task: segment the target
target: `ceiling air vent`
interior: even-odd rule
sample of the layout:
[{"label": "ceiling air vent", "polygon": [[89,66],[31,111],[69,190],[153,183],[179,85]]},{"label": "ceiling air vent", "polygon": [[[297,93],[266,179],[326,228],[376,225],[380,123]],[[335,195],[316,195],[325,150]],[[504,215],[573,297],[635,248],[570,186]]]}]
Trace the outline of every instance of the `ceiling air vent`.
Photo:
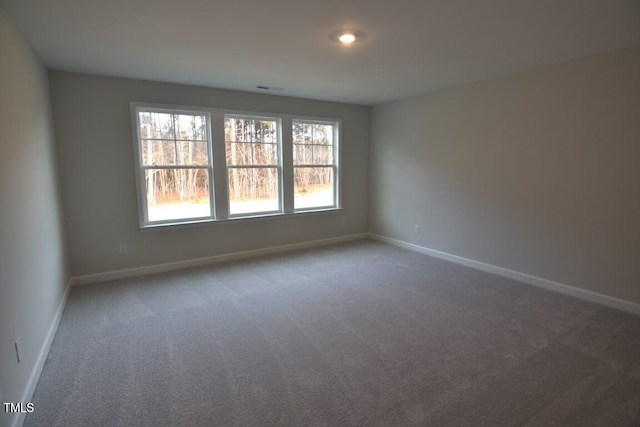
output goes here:
[{"label": "ceiling air vent", "polygon": [[283,91],[284,89],[285,88],[269,86],[261,85],[259,85],[255,88],[267,91]]}]

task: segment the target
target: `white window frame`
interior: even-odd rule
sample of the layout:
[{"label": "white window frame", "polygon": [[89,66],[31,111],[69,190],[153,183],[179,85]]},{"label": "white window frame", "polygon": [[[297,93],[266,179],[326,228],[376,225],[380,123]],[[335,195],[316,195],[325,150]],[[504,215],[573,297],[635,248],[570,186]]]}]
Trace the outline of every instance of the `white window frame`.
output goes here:
[{"label": "white window frame", "polygon": [[[214,177],[211,128],[212,124],[210,110],[201,108],[131,102],[131,109],[134,138],[134,158],[136,166],[135,170],[137,184],[139,221],[142,228],[154,226],[193,222],[210,221],[215,219]],[[170,114],[203,115],[206,119],[206,137],[208,160],[207,165],[145,165],[143,159],[139,117],[139,112],[150,112]],[[145,171],[156,169],[206,169],[208,173],[210,216],[181,218],[153,221],[149,220],[148,204],[145,177]]]},{"label": "white window frame", "polygon": [[[340,163],[342,147],[341,139],[342,133],[342,121],[336,118],[303,116],[284,114],[178,105],[138,102],[130,102],[134,161],[138,203],[139,223],[140,229],[150,229],[185,225],[277,217],[318,212],[342,210],[341,194],[342,178]],[[159,221],[149,221],[146,196],[145,169],[158,167],[144,165],[141,151],[139,117],[139,111],[146,111],[179,114],[193,114],[204,115],[207,119],[207,138],[209,190],[210,208],[211,215],[206,217],[175,219]],[[279,209],[276,211],[229,214],[228,171],[226,160],[226,145],[224,129],[225,116],[269,120],[275,120],[278,127],[278,175]],[[333,125],[333,168],[334,204],[329,206],[294,209],[294,173],[292,131],[294,122]],[[191,168],[183,165],[172,165],[167,168]],[[204,169],[204,166],[195,166],[193,168]],[[325,168],[330,165],[317,165]]]},{"label": "white window frame", "polygon": [[292,128],[295,123],[305,124],[332,125],[333,133],[333,142],[332,146],[333,162],[331,165],[323,164],[313,164],[295,165],[292,158],[292,168],[294,172],[296,168],[313,168],[317,167],[328,168],[332,168],[333,174],[333,204],[331,205],[302,208],[294,208],[294,212],[299,212],[323,210],[336,209],[340,208],[340,200],[339,193],[341,178],[339,175],[340,171],[339,165],[340,153],[340,146],[339,139],[341,122],[338,120],[314,119],[299,117],[292,118]]},{"label": "white window frame", "polygon": [[[277,209],[268,211],[260,211],[232,214],[229,207],[229,218],[250,217],[278,214],[283,213],[283,164],[282,156],[283,152],[282,147],[282,120],[279,116],[259,115],[252,113],[240,113],[224,112],[224,119],[231,118],[255,120],[275,121],[277,133],[276,143],[277,161],[277,165],[229,165],[226,161],[225,155],[225,161],[227,184],[227,202],[230,207],[231,202],[229,192],[228,173],[230,169],[276,169],[278,184],[277,182],[278,198]],[[237,141],[226,141],[226,137],[224,143],[226,149],[227,142],[232,143],[237,143]]]}]

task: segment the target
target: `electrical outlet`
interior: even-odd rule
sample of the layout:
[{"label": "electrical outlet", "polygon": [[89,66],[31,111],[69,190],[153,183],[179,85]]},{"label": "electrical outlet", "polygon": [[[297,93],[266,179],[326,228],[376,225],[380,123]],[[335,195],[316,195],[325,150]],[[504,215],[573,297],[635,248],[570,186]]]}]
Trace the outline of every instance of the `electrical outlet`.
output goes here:
[{"label": "electrical outlet", "polygon": [[125,244],[121,244],[119,249],[120,253],[120,255],[127,255],[128,253],[128,246],[125,242]]},{"label": "electrical outlet", "polygon": [[420,225],[416,224],[414,224],[414,233],[416,234],[420,234]]},{"label": "electrical outlet", "polygon": [[21,361],[22,349],[21,344],[20,337],[17,337],[14,344],[16,353],[17,363],[20,363]]}]

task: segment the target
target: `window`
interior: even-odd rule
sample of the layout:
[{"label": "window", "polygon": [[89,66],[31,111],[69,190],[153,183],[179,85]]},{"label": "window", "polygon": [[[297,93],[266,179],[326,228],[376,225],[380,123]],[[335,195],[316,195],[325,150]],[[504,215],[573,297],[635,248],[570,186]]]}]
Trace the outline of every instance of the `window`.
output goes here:
[{"label": "window", "polygon": [[212,180],[212,171],[209,114],[197,111],[169,110],[154,108],[135,108],[138,138],[135,151],[139,162],[138,178],[140,187],[141,216],[143,224],[170,223],[182,220],[213,219],[213,200],[211,196]]},{"label": "window", "polygon": [[281,212],[280,194],[281,184],[280,158],[279,153],[280,149],[279,124],[277,120],[243,116],[225,115],[224,124],[229,206],[229,215]]},{"label": "window", "polygon": [[336,180],[337,168],[335,144],[337,128],[336,123],[301,121],[293,120],[292,136],[294,177],[294,206],[296,210],[336,207]]},{"label": "window", "polygon": [[140,224],[142,228],[198,222],[229,220],[238,218],[282,215],[339,208],[339,121],[274,114],[266,115],[197,107],[183,107],[131,102],[133,139],[136,167]]}]

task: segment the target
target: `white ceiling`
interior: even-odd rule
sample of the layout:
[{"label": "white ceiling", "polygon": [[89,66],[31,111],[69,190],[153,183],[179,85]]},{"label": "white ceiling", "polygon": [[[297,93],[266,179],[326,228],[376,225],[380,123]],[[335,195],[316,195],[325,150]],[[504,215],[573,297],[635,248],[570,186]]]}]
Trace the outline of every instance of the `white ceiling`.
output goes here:
[{"label": "white ceiling", "polygon": [[[462,84],[537,66],[640,44],[640,0],[225,0],[0,0],[1,4],[47,66],[54,69],[254,91],[257,85],[282,87],[284,95],[371,105]],[[366,34],[361,42],[348,48],[330,40],[330,33],[343,28],[357,28]]]}]

